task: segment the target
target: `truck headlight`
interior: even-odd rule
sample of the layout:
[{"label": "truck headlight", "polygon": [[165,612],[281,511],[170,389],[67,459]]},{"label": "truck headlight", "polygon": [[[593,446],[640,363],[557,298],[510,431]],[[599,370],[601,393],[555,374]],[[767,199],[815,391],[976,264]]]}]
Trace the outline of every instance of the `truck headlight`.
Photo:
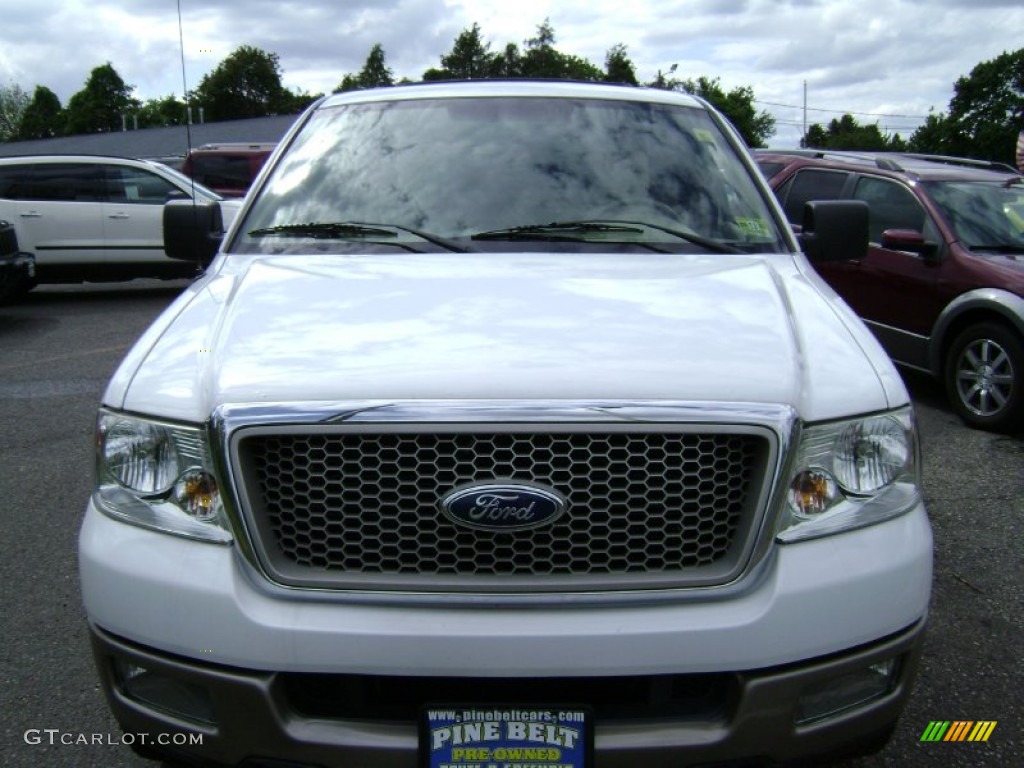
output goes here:
[{"label": "truck headlight", "polygon": [[839,422],[805,427],[802,433],[789,483],[778,535],[780,541],[789,542],[818,537],[873,524],[903,514],[920,501],[919,446],[912,411],[909,407],[883,414]]},{"label": "truck headlight", "polygon": [[229,543],[232,539],[227,526],[219,490],[205,433],[198,427],[173,424],[102,410],[98,418],[96,451],[97,483],[94,500],[101,511],[116,519],[168,533],[219,543]]}]

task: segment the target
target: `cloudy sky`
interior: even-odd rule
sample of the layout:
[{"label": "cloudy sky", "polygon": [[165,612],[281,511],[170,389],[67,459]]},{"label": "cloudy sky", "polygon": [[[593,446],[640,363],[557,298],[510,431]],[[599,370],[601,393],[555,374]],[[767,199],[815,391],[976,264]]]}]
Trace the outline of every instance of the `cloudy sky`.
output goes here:
[{"label": "cloudy sky", "polygon": [[676,77],[717,76],[726,90],[739,86],[752,87],[758,108],[776,116],[777,132],[770,144],[795,147],[801,134],[805,84],[808,123],[823,123],[848,111],[862,124],[877,123],[881,129],[908,137],[930,111],[946,112],[955,81],[981,62],[1024,46],[1024,0],[631,0],[192,0],[180,0],[182,23],[179,37],[178,0],[0,0],[0,85],[16,84],[31,94],[37,84],[51,88],[64,103],[82,87],[92,69],[109,61],[141,100],[183,93],[183,75],[189,89],[241,44],[251,45],[278,54],[286,87],[313,92],[330,92],[346,73],[359,72],[373,43],[381,43],[396,78],[419,79],[425,69],[437,66],[459,32],[476,22],[495,51],[530,38],[546,17],[556,32],[556,48],[603,66],[606,51],[617,43],[625,44],[643,82],[676,65]]}]

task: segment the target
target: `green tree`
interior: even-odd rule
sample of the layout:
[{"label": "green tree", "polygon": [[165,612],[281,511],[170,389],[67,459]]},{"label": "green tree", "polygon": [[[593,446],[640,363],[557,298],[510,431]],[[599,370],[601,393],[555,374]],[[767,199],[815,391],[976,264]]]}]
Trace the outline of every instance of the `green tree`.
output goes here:
[{"label": "green tree", "polygon": [[517,44],[513,43],[508,43],[502,53],[496,54],[492,64],[492,76],[496,78],[503,78],[508,79],[523,77],[523,58],[521,53]]},{"label": "green tree", "polygon": [[[545,19],[537,28],[536,36],[524,41],[523,52],[516,43],[508,43],[501,52],[492,52],[490,43],[484,41],[479,25],[475,23],[460,33],[449,52],[441,56],[441,66],[424,71],[422,79],[428,81],[456,79],[501,78],[508,79],[523,78],[566,79],[596,81],[610,80],[608,74],[583,57],[561,52],[555,48],[556,36],[549,20]],[[614,81],[636,82],[633,66],[626,55],[625,47],[620,45],[609,51],[609,65],[614,73]],[[349,84],[358,84],[357,76],[349,76]]]},{"label": "green tree", "polygon": [[55,137],[62,132],[65,120],[62,106],[59,99],[55,93],[47,87],[37,85],[31,99],[23,113],[17,135],[18,140],[30,140]]},{"label": "green tree", "polygon": [[586,59],[574,55],[561,53],[554,46],[556,39],[554,29],[546,18],[537,28],[536,36],[525,41],[525,52],[519,62],[519,76],[531,78],[564,79],[600,81],[605,79],[605,73]]},{"label": "green tree", "polygon": [[0,141],[10,141],[16,138],[22,121],[22,117],[30,102],[30,96],[16,84],[13,83],[9,86],[0,86]]},{"label": "green tree", "polygon": [[334,93],[346,92],[360,89],[359,79],[357,74],[352,74],[345,74],[339,84],[334,88]]},{"label": "green tree", "polygon": [[473,79],[492,77],[495,56],[490,50],[490,43],[483,40],[479,25],[475,22],[471,28],[464,29],[455,40],[450,52],[440,56],[442,69],[447,75],[446,79]]},{"label": "green tree", "polygon": [[132,96],[133,86],[127,85],[110,63],[109,62],[93,69],[83,88],[71,96],[64,111],[65,117],[64,132],[70,135],[86,133],[105,132],[121,130],[124,118],[138,109],[140,105],[140,101]]},{"label": "green tree", "polygon": [[963,147],[967,146],[967,140],[959,132],[952,120],[946,114],[929,114],[924,124],[918,127],[910,137],[907,143],[908,149],[913,152],[933,154],[946,154],[953,155],[957,154],[956,147]]},{"label": "green tree", "polygon": [[968,157],[1015,164],[1015,146],[1017,134],[1024,128],[1024,48],[1013,52],[1005,52],[992,60],[981,62],[972,69],[969,75],[960,77],[954,84],[954,95],[950,101],[948,114],[929,115],[924,122],[911,136],[907,144],[912,151]]},{"label": "green tree", "polygon": [[825,128],[820,124],[815,123],[810,126],[801,140],[801,148],[816,148],[821,149],[828,148],[829,135]]},{"label": "green tree", "polygon": [[558,54],[561,58],[561,78],[580,81],[605,81],[606,73],[585,58],[570,54]]},{"label": "green tree", "polygon": [[376,43],[371,49],[361,71],[357,74],[345,74],[338,86],[334,89],[335,93],[355,90],[394,85],[394,79],[392,70],[386,66],[386,55],[381,43]]},{"label": "green tree", "polygon": [[674,77],[678,64],[672,64],[667,73],[658,70],[653,80],[647,83],[648,87],[666,90],[682,90],[682,81]]},{"label": "green tree", "polygon": [[[424,71],[420,79],[425,82],[450,80],[453,79],[450,72],[442,68],[431,68]],[[345,90],[353,90],[355,86],[348,88],[343,88],[346,84],[346,78],[351,78],[351,81],[354,85],[354,76],[346,75],[334,92],[339,92]]]},{"label": "green tree", "polygon": [[206,121],[213,121],[290,114],[301,108],[302,96],[296,96],[282,85],[282,72],[277,54],[264,51],[249,45],[242,45],[225,58],[214,70],[205,75],[191,95],[191,101],[195,106],[203,108]]},{"label": "green tree", "polygon": [[186,103],[172,94],[159,99],[149,99],[138,110],[138,122],[140,128],[162,127],[185,124],[186,120]]},{"label": "green tree", "polygon": [[1015,164],[1015,141],[1020,130],[1024,128],[1024,48],[1011,53],[1005,52],[994,59],[980,63],[974,67],[968,76],[959,78],[954,85],[954,95],[949,104],[949,119],[954,127],[949,137],[951,154],[998,161]]},{"label": "green tree", "polygon": [[607,51],[605,62],[605,73],[604,80],[608,82],[629,84],[634,86],[638,85],[635,67],[628,54],[625,44],[617,44]]},{"label": "green tree", "polygon": [[304,90],[302,91],[294,91],[288,92],[288,96],[290,103],[289,109],[286,110],[287,113],[296,113],[304,110],[315,101],[323,97],[324,93],[320,92],[314,93]]},{"label": "green tree", "polygon": [[906,149],[906,144],[898,134],[888,137],[881,132],[877,124],[860,125],[852,115],[846,114],[840,118],[831,120],[826,129],[819,124],[812,125],[801,143],[805,148],[863,151],[902,151]]},{"label": "green tree", "polygon": [[524,45],[526,51],[522,58],[521,69],[523,76],[535,78],[561,78],[560,56],[554,47],[556,39],[554,30],[548,18],[537,27],[537,35],[525,41]]}]

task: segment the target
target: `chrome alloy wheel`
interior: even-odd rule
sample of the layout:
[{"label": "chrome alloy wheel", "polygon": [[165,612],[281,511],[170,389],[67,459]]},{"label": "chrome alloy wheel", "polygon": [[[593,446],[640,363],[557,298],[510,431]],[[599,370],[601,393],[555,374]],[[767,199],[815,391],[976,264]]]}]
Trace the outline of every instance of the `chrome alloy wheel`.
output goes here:
[{"label": "chrome alloy wheel", "polygon": [[1011,358],[1005,349],[992,339],[978,338],[964,347],[956,361],[956,386],[959,397],[965,408],[979,417],[993,417],[1006,407],[1012,393],[1014,382],[1014,372]]}]

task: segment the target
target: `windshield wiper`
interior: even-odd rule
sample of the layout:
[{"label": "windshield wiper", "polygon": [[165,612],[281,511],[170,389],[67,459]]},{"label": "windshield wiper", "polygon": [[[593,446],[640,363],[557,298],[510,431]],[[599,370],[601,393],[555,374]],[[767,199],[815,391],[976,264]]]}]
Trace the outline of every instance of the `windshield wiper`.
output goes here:
[{"label": "windshield wiper", "polygon": [[466,252],[466,250],[450,241],[435,235],[399,225],[352,222],[312,222],[272,226],[250,230],[247,234],[254,237],[288,237],[322,239],[360,239],[371,240],[377,244],[393,245],[414,252],[418,252],[406,243],[398,241],[388,241],[387,238],[396,238],[399,232],[404,232],[453,252]]},{"label": "windshield wiper", "polygon": [[1008,254],[1020,254],[1024,253],[1024,245],[1003,243],[1001,244],[978,244],[969,246],[972,251],[984,251]]},{"label": "windshield wiper", "polygon": [[[555,222],[539,225],[528,225],[477,233],[472,236],[472,240],[571,240],[586,241],[587,234],[641,234],[646,229],[653,229],[719,253],[741,253],[738,249],[724,243],[694,234],[651,223],[625,220],[583,220],[579,221]],[[651,243],[636,242],[637,245],[644,245],[653,248]]]},{"label": "windshield wiper", "polygon": [[586,234],[605,233],[611,234],[620,233],[642,234],[643,229],[635,226],[625,225],[617,222],[576,221],[572,222],[554,222],[546,224],[520,226],[482,232],[472,235],[471,240],[560,240],[564,239],[575,240],[583,240]]},{"label": "windshield wiper", "polygon": [[349,223],[316,223],[312,223],[280,225],[251,230],[246,234],[257,237],[266,236],[301,237],[305,238],[342,239],[350,237],[393,237],[397,236],[395,231]]},{"label": "windshield wiper", "polygon": [[726,254],[741,254],[741,250],[724,242],[701,236],[695,233],[683,231],[661,225],[642,222],[621,222],[628,224],[634,224],[647,227],[669,234],[686,241],[703,247],[714,252]]}]

